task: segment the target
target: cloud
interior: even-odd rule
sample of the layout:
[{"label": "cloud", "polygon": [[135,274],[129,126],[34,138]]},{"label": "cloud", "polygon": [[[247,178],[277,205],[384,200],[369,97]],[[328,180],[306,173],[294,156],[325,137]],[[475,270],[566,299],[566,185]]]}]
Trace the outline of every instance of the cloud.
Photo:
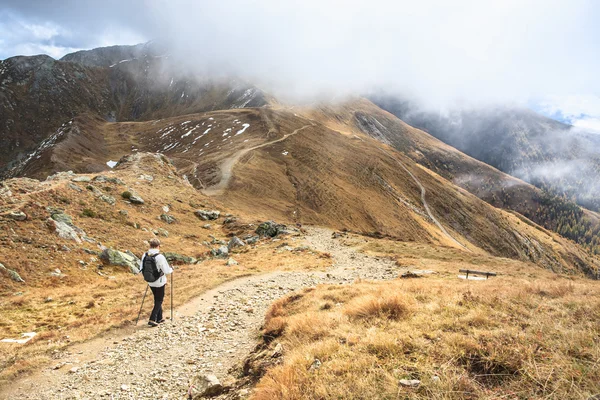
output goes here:
[{"label": "cloud", "polygon": [[546,115],[570,124],[579,129],[600,134],[600,96],[588,94],[586,95],[550,96],[539,103],[539,111]]},{"label": "cloud", "polygon": [[157,39],[166,41],[173,56],[199,72],[224,71],[241,76],[280,96],[310,97],[368,91],[375,87],[417,96],[430,105],[437,107],[459,101],[472,103],[518,101],[555,95],[560,97],[590,93],[599,95],[600,50],[596,39],[600,34],[600,4],[593,0],[508,0],[493,2],[466,0],[393,1],[389,0],[305,0],[299,3],[276,0],[134,0],[130,1],[20,0],[3,0],[4,8],[28,23],[42,24],[50,22],[72,33],[71,37],[62,33],[54,37],[54,46],[68,48],[87,48],[117,40],[124,41]]}]

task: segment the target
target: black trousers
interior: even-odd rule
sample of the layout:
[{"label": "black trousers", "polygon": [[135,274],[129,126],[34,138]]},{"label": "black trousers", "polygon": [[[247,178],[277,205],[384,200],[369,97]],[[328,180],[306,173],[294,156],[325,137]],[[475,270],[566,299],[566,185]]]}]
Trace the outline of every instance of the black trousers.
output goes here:
[{"label": "black trousers", "polygon": [[159,287],[150,287],[152,291],[154,298],[154,306],[150,316],[150,321],[160,322],[163,318],[163,314],[162,305],[164,298],[166,285]]}]

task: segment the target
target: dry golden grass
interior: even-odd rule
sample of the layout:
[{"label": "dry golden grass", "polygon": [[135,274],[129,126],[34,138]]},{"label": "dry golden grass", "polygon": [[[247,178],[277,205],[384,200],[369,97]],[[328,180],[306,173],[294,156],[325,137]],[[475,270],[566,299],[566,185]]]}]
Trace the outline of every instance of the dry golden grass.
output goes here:
[{"label": "dry golden grass", "polygon": [[[500,275],[487,281],[465,281],[456,278],[457,266],[448,274],[441,273],[418,279],[401,279],[384,283],[359,282],[348,286],[322,286],[287,297],[273,304],[266,317],[265,328],[272,346],[282,342],[284,350],[284,362],[268,371],[258,384],[252,400],[281,399],[526,399],[584,399],[600,392],[600,294],[598,282],[552,274],[521,263],[522,272],[532,270],[538,277],[534,279],[518,273]],[[419,388],[407,388],[399,384],[400,379],[420,379]],[[495,259],[496,266],[503,264],[509,269],[514,261]],[[316,358],[323,363],[319,369],[310,368]],[[430,266],[439,261],[427,260]]]}]

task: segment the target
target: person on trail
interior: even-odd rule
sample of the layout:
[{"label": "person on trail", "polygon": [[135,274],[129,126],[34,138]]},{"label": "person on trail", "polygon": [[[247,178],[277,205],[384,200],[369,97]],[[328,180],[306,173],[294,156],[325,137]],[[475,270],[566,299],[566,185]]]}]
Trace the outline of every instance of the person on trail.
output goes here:
[{"label": "person on trail", "polygon": [[152,291],[154,299],[154,306],[149,319],[148,325],[155,327],[164,322],[162,306],[165,293],[165,287],[167,283],[166,275],[170,274],[174,271],[169,265],[164,255],[160,253],[160,241],[154,238],[149,241],[150,248],[143,256],[140,263],[140,270]]}]

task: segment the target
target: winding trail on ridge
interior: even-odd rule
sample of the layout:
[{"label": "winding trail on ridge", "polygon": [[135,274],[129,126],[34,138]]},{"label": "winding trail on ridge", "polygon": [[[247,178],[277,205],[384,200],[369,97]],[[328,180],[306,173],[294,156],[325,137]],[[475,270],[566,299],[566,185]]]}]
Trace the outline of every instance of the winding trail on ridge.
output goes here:
[{"label": "winding trail on ridge", "polygon": [[241,278],[222,284],[177,309],[174,322],[169,321],[157,328],[152,328],[142,325],[112,338],[100,338],[71,348],[63,354],[56,357],[55,364],[30,377],[19,380],[0,392],[0,398],[40,400],[44,399],[153,399],[187,399],[190,378],[199,374],[215,374],[222,382],[227,381],[230,368],[242,361],[256,346],[265,312],[273,301],[293,291],[319,284],[349,284],[358,278],[372,280],[391,280],[407,270],[388,259],[367,256],[341,243],[342,239],[333,239],[331,229],[309,227],[305,236],[285,238],[292,245],[307,245],[312,249],[331,254],[334,263],[326,272],[278,272]]},{"label": "winding trail on ridge", "polygon": [[312,124],[308,124],[289,133],[278,139],[268,142],[266,142],[256,146],[244,149],[236,153],[231,157],[226,159],[220,164],[221,180],[216,184],[201,190],[204,195],[213,196],[221,195],[228,186],[231,179],[234,166],[240,158],[251,151],[271,145],[285,140],[289,137],[294,135],[307,128],[314,125]]},{"label": "winding trail on ridge", "polygon": [[426,200],[426,189],[415,175],[398,159],[393,155],[387,151],[380,148],[380,152],[381,151],[399,164],[401,168],[409,174],[415,183],[419,186],[421,193],[421,200],[426,212],[430,218],[436,225],[445,236],[462,248],[470,252],[472,251],[469,249],[452,236],[432,213],[428,204]]}]

